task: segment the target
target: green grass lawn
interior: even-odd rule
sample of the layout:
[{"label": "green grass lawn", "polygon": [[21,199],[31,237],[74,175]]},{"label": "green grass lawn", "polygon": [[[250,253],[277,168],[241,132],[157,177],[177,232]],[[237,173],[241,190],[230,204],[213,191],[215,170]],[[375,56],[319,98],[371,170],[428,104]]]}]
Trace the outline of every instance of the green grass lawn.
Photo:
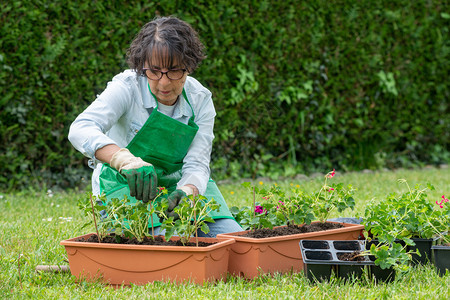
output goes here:
[{"label": "green grass lawn", "polygon": [[[311,283],[301,274],[263,276],[251,281],[229,277],[226,283],[222,282],[201,286],[190,284],[155,283],[144,286],[135,286],[117,289],[98,283],[76,282],[70,274],[36,273],[34,268],[38,265],[51,264],[67,264],[64,247],[58,244],[61,240],[94,231],[91,229],[80,229],[85,220],[77,206],[77,200],[84,195],[85,191],[70,191],[62,193],[51,193],[29,190],[12,194],[0,193],[0,299],[46,298],[97,299],[180,299],[198,298],[203,299],[232,299],[236,298],[249,299],[373,299],[449,299],[450,274],[438,277],[432,265],[415,267],[408,273],[392,282],[376,284],[365,278],[347,282],[334,279],[328,282]],[[450,169],[427,168],[419,170],[405,170],[339,174],[331,180],[351,184],[357,189],[355,196],[357,208],[353,211],[345,211],[341,216],[362,216],[367,205],[384,197],[393,192],[405,192],[406,186],[396,181],[401,178],[406,179],[410,185],[432,183],[437,190],[428,193],[428,199],[433,202],[440,199],[442,195],[450,196]],[[230,206],[250,205],[252,197],[248,190],[242,187],[240,182],[219,185]],[[288,180],[276,182],[257,180],[253,183],[268,185],[276,183],[285,189],[298,185],[307,191],[317,190],[320,186],[323,178],[319,177],[311,180]],[[338,217],[337,213],[333,213],[332,217]]]}]

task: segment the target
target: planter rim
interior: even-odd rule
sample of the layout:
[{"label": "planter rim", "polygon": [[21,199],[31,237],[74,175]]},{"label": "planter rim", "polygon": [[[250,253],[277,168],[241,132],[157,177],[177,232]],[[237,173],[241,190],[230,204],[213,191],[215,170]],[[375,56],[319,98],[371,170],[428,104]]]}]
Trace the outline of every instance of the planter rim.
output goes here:
[{"label": "planter rim", "polygon": [[439,237],[425,238],[411,237],[411,240],[416,241],[431,241],[431,242],[439,240]]},{"label": "planter rim", "polygon": [[[257,243],[265,243],[269,242],[282,241],[295,240],[300,238],[303,239],[307,239],[312,236],[317,237],[319,236],[333,234],[334,232],[339,233],[350,231],[354,231],[356,229],[364,230],[364,225],[358,224],[326,221],[329,223],[335,223],[342,224],[346,227],[341,228],[326,230],[304,233],[295,234],[291,235],[278,236],[274,237],[260,238],[242,237],[241,235],[247,234],[250,230],[243,231],[239,232],[226,233],[217,235],[217,239],[232,239],[240,242]],[[284,226],[279,226],[273,228],[286,227]],[[321,221],[315,221],[314,224]]]},{"label": "planter rim", "polygon": [[450,250],[450,246],[442,245],[434,245],[430,248],[432,249],[445,250]]},{"label": "planter rim", "polygon": [[[224,246],[233,244],[236,241],[232,239],[222,240],[217,238],[199,237],[198,240],[204,242],[214,243],[215,244],[204,247],[186,246],[175,246],[153,245],[144,245],[122,244],[104,243],[82,242],[78,242],[74,240],[81,238],[85,238],[95,234],[96,233],[91,233],[61,241],[60,244],[61,245],[68,247],[97,248],[110,249],[139,250],[146,251],[150,250],[154,251],[158,251],[189,252],[208,252],[217,248],[221,248]],[[174,240],[178,237],[173,237]]]}]

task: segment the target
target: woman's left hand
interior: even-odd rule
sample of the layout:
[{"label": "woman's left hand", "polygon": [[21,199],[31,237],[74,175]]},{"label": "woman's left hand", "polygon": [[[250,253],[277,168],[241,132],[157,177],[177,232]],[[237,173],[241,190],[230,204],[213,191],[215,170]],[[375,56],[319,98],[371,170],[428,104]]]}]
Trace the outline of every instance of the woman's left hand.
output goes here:
[{"label": "woman's left hand", "polygon": [[182,199],[188,196],[193,194],[194,196],[198,195],[198,189],[193,185],[189,184],[181,187],[170,194],[167,199],[168,199],[168,208],[165,214],[169,217],[173,217],[175,221],[179,217],[177,213],[173,211],[178,204],[180,203]]}]

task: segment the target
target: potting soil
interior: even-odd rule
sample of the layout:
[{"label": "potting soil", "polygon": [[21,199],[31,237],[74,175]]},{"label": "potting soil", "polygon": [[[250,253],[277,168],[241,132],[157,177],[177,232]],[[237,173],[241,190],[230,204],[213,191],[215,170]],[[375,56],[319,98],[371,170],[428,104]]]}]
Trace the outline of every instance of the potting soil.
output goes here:
[{"label": "potting soil", "polygon": [[289,225],[282,227],[278,227],[271,229],[267,228],[252,230],[245,234],[241,237],[262,238],[289,235],[327,230],[335,229],[344,227],[345,226],[339,223],[323,222],[325,223],[319,222],[308,224],[299,226],[295,225]]},{"label": "potting soil", "polygon": [[[150,237],[146,237],[140,242],[135,238],[128,238],[124,236],[114,235],[116,234],[110,234],[101,240],[102,243],[119,244],[147,245],[175,246],[183,246],[183,245],[180,240],[174,241],[171,240],[167,241],[161,236],[157,236],[153,239]],[[84,242],[99,243],[98,238],[96,234],[89,236],[89,239],[80,238],[75,241],[79,242]],[[198,244],[199,247],[206,247],[214,243],[208,243],[199,241]],[[188,242],[184,246],[196,246],[196,242]]]}]

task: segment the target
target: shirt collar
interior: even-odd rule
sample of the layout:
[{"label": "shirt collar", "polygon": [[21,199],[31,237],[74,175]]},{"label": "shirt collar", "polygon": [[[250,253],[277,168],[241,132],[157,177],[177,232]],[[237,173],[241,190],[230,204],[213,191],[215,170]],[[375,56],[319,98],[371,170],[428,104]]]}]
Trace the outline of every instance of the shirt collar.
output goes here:
[{"label": "shirt collar", "polygon": [[[176,104],[175,103],[175,108],[173,114],[173,118],[179,118],[183,116],[191,117],[192,115],[191,107],[190,106],[187,102],[183,95],[184,94],[181,94]],[[150,92],[146,78],[144,78],[145,80],[145,85],[146,93],[144,94],[143,101],[143,106],[148,109],[149,108],[156,108],[157,105],[156,100]]]}]

